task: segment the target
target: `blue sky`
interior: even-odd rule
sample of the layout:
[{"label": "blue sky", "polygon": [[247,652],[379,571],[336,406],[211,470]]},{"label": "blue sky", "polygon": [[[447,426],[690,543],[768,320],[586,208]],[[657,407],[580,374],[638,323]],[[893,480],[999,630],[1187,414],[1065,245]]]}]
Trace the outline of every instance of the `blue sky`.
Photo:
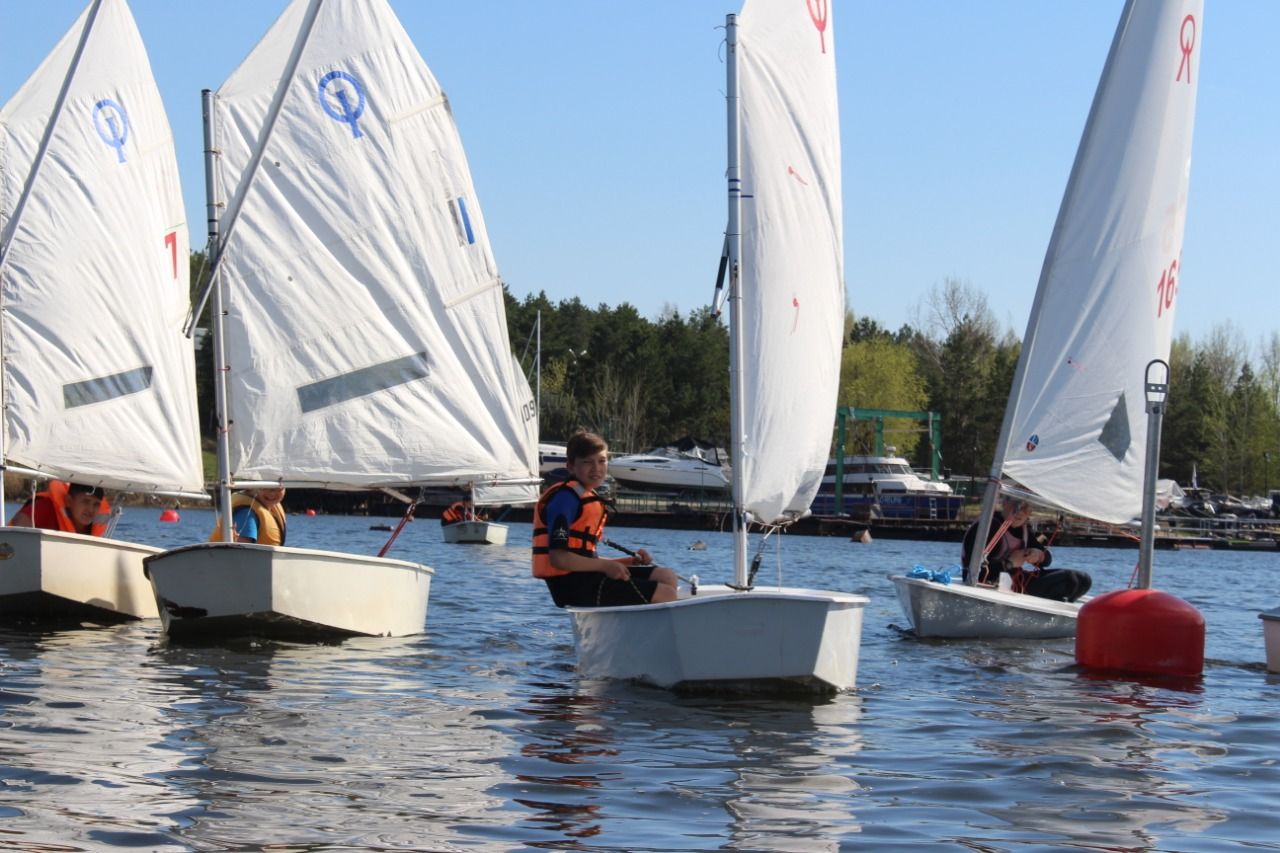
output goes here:
[{"label": "blue sky", "polygon": [[[629,301],[650,318],[669,306],[687,313],[710,300],[724,224],[724,122],[721,26],[731,3],[706,0],[563,0],[467,2],[391,0],[401,20],[451,99],[504,279],[518,297],[542,290],[555,300],[578,296],[589,305]],[[1022,335],[1052,224],[1122,4],[1119,0],[1054,3],[1019,0],[835,2],[844,158],[846,281],[850,307],[892,329],[912,320],[927,293],[948,278],[964,279],[986,295],[999,323]],[[1206,14],[1188,219],[1175,328],[1200,340],[1228,321],[1251,346],[1280,328],[1280,296],[1275,247],[1280,246],[1280,98],[1269,70],[1280,25],[1280,1],[1208,0]],[[199,91],[220,85],[284,7],[284,0],[132,0],[175,133],[194,245],[202,242],[204,216]],[[7,100],[84,7],[81,0],[0,0],[0,101]]]}]

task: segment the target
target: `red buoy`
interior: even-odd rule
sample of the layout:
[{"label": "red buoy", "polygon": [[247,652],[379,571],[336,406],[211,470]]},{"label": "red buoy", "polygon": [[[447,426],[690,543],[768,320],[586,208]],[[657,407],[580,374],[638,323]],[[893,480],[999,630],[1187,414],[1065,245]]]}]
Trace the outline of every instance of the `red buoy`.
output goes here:
[{"label": "red buoy", "polygon": [[305,510],[305,515],[309,517],[313,517],[317,514],[315,509],[309,508]]},{"label": "red buoy", "polygon": [[1124,589],[1097,596],[1083,605],[1078,613],[1075,650],[1076,664],[1089,669],[1186,677],[1198,676],[1203,672],[1205,629],[1204,617],[1190,604],[1168,593],[1152,589]]},{"label": "red buoy", "polygon": [[179,514],[176,509],[170,508],[162,511],[159,518],[160,522],[171,523],[177,523],[180,519]]}]

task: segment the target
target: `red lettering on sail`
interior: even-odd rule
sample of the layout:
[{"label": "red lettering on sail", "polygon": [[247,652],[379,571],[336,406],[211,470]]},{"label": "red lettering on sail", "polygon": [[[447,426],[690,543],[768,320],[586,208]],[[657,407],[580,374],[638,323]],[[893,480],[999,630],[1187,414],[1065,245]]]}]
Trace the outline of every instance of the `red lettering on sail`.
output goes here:
[{"label": "red lettering on sail", "polygon": [[1175,258],[1163,272],[1157,287],[1157,318],[1161,317],[1165,309],[1172,309],[1177,290],[1176,278],[1178,262]]},{"label": "red lettering on sail", "polygon": [[827,27],[829,15],[828,0],[806,0],[809,15],[820,35],[821,52],[826,54],[825,43],[825,31]]},{"label": "red lettering on sail", "polygon": [[177,238],[176,231],[165,234],[165,245],[170,248],[172,260],[172,274],[175,281],[178,277]]},{"label": "red lettering on sail", "polygon": [[1194,48],[1196,37],[1196,22],[1193,15],[1189,14],[1183,18],[1180,30],[1179,39],[1182,56],[1175,82],[1182,80],[1184,67],[1186,71],[1186,81],[1189,86],[1191,82],[1191,56]]}]

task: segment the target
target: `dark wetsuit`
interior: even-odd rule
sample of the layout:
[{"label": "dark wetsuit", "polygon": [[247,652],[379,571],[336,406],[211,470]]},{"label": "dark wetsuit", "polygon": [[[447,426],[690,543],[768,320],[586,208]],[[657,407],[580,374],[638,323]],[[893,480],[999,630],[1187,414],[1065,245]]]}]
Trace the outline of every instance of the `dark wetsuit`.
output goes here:
[{"label": "dark wetsuit", "polygon": [[[978,583],[997,584],[1000,572],[1009,572],[1016,591],[1047,599],[1074,601],[1088,591],[1091,586],[1091,578],[1087,573],[1069,569],[1049,569],[1053,557],[1048,548],[1038,540],[1029,524],[1007,529],[982,564]],[[1038,571],[1011,565],[1009,558],[1014,551],[1038,547],[1046,555]],[[973,550],[978,525],[976,521],[967,531],[963,540],[962,557],[966,582],[969,578],[969,561]],[[997,510],[993,515],[988,536],[993,535],[1004,523],[1003,514]]]}]

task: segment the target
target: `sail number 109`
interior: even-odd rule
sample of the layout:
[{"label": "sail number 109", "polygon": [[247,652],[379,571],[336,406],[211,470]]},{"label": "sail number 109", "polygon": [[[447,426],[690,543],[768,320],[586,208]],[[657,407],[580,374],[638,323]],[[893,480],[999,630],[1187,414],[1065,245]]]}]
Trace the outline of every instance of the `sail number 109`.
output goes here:
[{"label": "sail number 109", "polygon": [[1177,290],[1176,274],[1179,261],[1175,258],[1162,273],[1157,288],[1157,317],[1161,317],[1165,309],[1171,310],[1174,302]]}]

